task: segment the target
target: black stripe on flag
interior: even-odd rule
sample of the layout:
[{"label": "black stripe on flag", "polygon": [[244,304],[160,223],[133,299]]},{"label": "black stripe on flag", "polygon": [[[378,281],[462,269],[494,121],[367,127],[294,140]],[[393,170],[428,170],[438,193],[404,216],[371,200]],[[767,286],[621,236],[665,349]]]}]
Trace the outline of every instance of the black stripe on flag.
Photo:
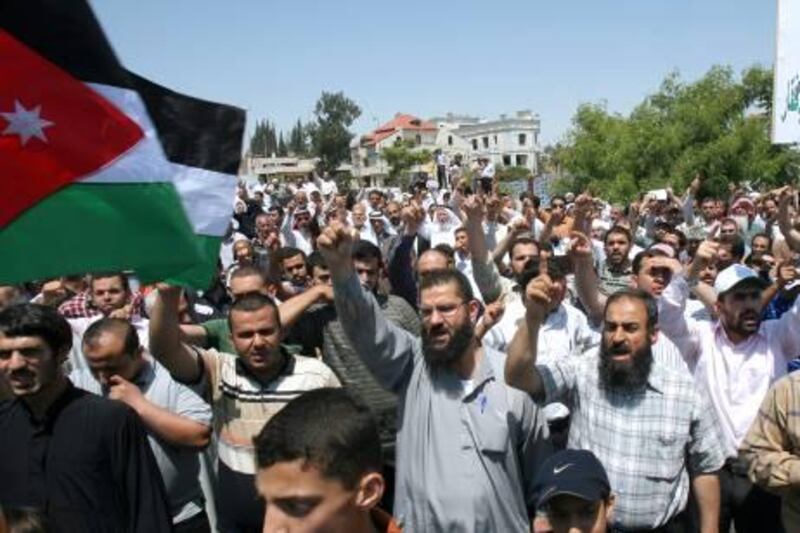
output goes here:
[{"label": "black stripe on flag", "polygon": [[238,174],[245,124],[245,111],[232,106],[203,100],[178,93],[159,85],[132,72],[128,72],[128,76],[143,99],[158,133],[160,141],[169,160],[178,164],[233,175]]},{"label": "black stripe on flag", "polygon": [[131,83],[116,57],[89,5],[83,0],[1,0],[0,5],[0,29],[7,31],[19,41],[76,78],[85,82],[94,82],[124,88],[131,88]]}]

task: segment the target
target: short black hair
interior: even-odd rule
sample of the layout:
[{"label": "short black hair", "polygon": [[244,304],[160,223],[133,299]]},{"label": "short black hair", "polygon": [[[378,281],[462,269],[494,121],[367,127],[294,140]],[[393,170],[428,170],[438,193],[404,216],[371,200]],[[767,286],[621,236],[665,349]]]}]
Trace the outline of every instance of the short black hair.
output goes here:
[{"label": "short black hair", "polygon": [[95,280],[109,278],[120,278],[123,288],[126,292],[130,292],[130,288],[128,275],[123,272],[99,272],[91,275],[89,284],[90,290],[93,290],[93,285]]},{"label": "short black hair", "polygon": [[639,274],[645,259],[659,257],[668,257],[667,253],[657,248],[649,248],[636,254],[632,262],[632,273],[636,275]]},{"label": "short black hair", "polygon": [[302,256],[304,261],[306,261],[307,257],[306,253],[295,247],[285,246],[280,248],[275,252],[276,260],[280,263],[287,259],[300,255]]},{"label": "short black hair", "polygon": [[231,274],[231,280],[240,278],[253,276],[257,276],[261,279],[264,284],[266,284],[266,277],[263,271],[258,267],[254,265],[244,265],[235,269]]},{"label": "short black hair", "polygon": [[652,333],[656,328],[658,321],[658,306],[655,298],[643,290],[636,288],[624,288],[608,296],[604,310],[603,317],[611,305],[619,300],[625,299],[641,301],[645,306],[647,315],[647,329],[648,333]]},{"label": "short black hair", "polygon": [[508,254],[509,258],[513,257],[514,250],[517,246],[522,245],[535,245],[538,254],[541,249],[539,242],[530,234],[523,234],[513,239],[509,247]]},{"label": "short black hair", "polygon": [[615,234],[620,234],[624,235],[627,239],[629,244],[633,244],[633,240],[631,232],[628,228],[618,225],[614,225],[606,232],[603,239],[603,243],[606,244],[608,239],[610,235]]},{"label": "short black hair", "polygon": [[134,355],[140,349],[140,342],[137,331],[128,321],[117,318],[105,317],[94,322],[88,327],[83,336],[82,343],[89,346],[93,345],[103,333],[107,333],[121,334],[124,338],[124,351],[126,355]]},{"label": "short black hair", "polygon": [[744,241],[740,235],[735,234],[733,235],[720,235],[715,238],[716,242],[729,248],[734,259],[734,262],[739,262],[743,259],[745,252],[745,245]]},{"label": "short black hair", "polygon": [[669,234],[674,235],[678,237],[679,247],[681,248],[685,248],[687,244],[688,240],[686,234],[682,231],[674,227],[670,227],[669,229],[665,229],[664,234]]},{"label": "short black hair", "polygon": [[382,263],[383,258],[380,248],[371,242],[363,239],[360,239],[354,244],[351,256],[353,260],[366,261],[377,259],[379,263]]},{"label": "short black hair", "polygon": [[248,293],[237,299],[231,305],[228,315],[228,326],[232,332],[232,316],[234,311],[249,312],[257,311],[265,307],[271,307],[275,313],[279,327],[282,327],[279,310],[278,306],[272,298],[260,293],[255,292]]},{"label": "short black hair", "polygon": [[475,299],[470,282],[463,273],[453,268],[439,269],[431,271],[421,278],[419,288],[419,293],[431,287],[440,286],[452,283],[456,284],[460,296],[466,301],[471,301]]},{"label": "short black hair", "polygon": [[65,318],[59,315],[55,308],[38,304],[22,303],[11,305],[0,312],[0,331],[4,336],[11,337],[33,336],[40,337],[45,341],[54,354],[66,354],[72,347],[73,340],[71,327]]},{"label": "short black hair", "polygon": [[307,268],[310,273],[313,273],[313,269],[316,267],[320,268],[324,270],[329,270],[328,266],[322,254],[318,251],[313,251],[307,258],[306,262]]},{"label": "short black hair", "polygon": [[449,260],[454,260],[455,252],[452,246],[444,243],[440,243],[433,247],[433,249],[438,251],[444,254]]},{"label": "short black hair", "polygon": [[770,235],[764,232],[760,232],[755,234],[751,237],[750,243],[752,248],[752,244],[756,238],[762,238],[767,239],[768,243],[769,242],[768,246],[768,250],[771,250],[772,248],[773,241]]},{"label": "short black hair", "polygon": [[354,489],[365,474],[382,471],[382,461],[380,439],[377,425],[368,408],[343,389],[337,388],[319,388],[305,393],[292,400],[266,423],[254,440],[258,469],[266,469],[278,463],[300,460],[319,469],[324,477],[341,482],[346,489]]},{"label": "short black hair", "polygon": [[[526,262],[525,267],[521,273],[517,277],[518,284],[522,287],[526,287],[530,280],[540,275],[541,271],[541,260],[537,258],[532,258]],[[551,260],[547,261],[547,275],[554,280],[562,280],[566,279],[566,273],[559,263],[555,261]]]}]

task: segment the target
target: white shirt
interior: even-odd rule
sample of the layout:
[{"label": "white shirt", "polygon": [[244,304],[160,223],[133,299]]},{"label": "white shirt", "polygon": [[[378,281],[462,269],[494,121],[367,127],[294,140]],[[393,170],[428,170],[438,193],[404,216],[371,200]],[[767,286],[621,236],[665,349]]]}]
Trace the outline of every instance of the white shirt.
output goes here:
[{"label": "white shirt", "polygon": [[489,162],[481,171],[481,174],[480,174],[482,178],[493,178],[495,174],[495,167],[493,163]]},{"label": "white shirt", "polygon": [[[72,330],[73,340],[73,345],[68,357],[70,371],[88,369],[88,365],[82,350],[82,342],[84,334],[91,324],[103,318],[103,314],[90,317],[72,318],[67,319]],[[130,321],[138,335],[140,346],[147,348],[149,345],[149,320],[137,316]]]},{"label": "white shirt", "polygon": [[233,246],[236,241],[241,240],[248,240],[244,234],[237,232],[233,232],[229,239],[224,239],[221,243],[219,257],[223,267],[223,270],[227,270],[234,261],[233,252]]},{"label": "white shirt", "polygon": [[690,289],[682,276],[675,276],[663,293],[659,305],[661,331],[676,344],[694,373],[695,381],[708,392],[721,432],[723,448],[728,457],[735,457],[738,448],[754,420],[767,391],[775,380],[786,374],[788,361],[795,357],[800,346],[800,299],[778,320],[762,321],[758,331],[740,344],[732,344],[719,321],[699,321],[685,318],[685,307]]},{"label": "white shirt", "polygon": [[455,243],[455,231],[462,223],[454,213],[448,209],[449,216],[447,221],[442,223],[437,220],[432,221],[426,218],[425,222],[419,227],[419,234],[430,241],[432,248],[440,244],[446,244],[453,247]]},{"label": "white shirt", "polygon": [[506,224],[501,223],[494,221],[488,221],[484,220],[482,224],[485,237],[487,250],[492,251],[496,249],[499,242],[501,242],[506,237],[508,229]]},{"label": "white shirt", "polygon": [[463,257],[457,251],[454,258],[455,260],[455,268],[463,274],[468,280],[471,286],[473,292],[473,296],[482,303],[484,303],[483,297],[473,275],[473,271],[472,262],[469,256]]},{"label": "white shirt", "polygon": [[[600,337],[589,325],[585,315],[572,305],[562,302],[558,308],[547,316],[539,331],[537,346],[537,364],[545,364],[573,354],[579,354],[599,343]],[[525,317],[525,307],[520,298],[515,298],[507,303],[502,319],[484,336],[483,344],[505,353],[518,327],[518,321]]]}]

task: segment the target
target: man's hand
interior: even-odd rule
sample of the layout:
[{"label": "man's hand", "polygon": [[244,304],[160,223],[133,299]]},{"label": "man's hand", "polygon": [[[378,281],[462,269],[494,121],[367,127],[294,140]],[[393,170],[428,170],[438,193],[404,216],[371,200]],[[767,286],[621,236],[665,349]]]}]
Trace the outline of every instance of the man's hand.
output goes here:
[{"label": "man's hand", "polygon": [[132,383],[119,376],[115,375],[109,378],[110,386],[108,397],[111,399],[122,401],[138,412],[144,402],[146,401],[140,389]]},{"label": "man's hand", "polygon": [[61,303],[67,295],[67,290],[61,279],[56,279],[44,283],[41,288],[42,298],[42,302],[44,305],[51,306],[56,305]]},{"label": "man's hand", "polygon": [[719,250],[719,243],[709,240],[704,240],[699,246],[694,257],[694,261],[699,262],[701,267],[705,267],[717,258]]},{"label": "man's hand", "polygon": [[318,296],[318,301],[330,303],[334,301],[333,287],[329,285],[325,284],[321,284],[314,287]]},{"label": "man's hand", "polygon": [[782,261],[779,265],[777,269],[776,281],[779,287],[782,288],[794,281],[797,277],[797,270],[792,261]]},{"label": "man's hand", "polygon": [[702,182],[702,175],[700,172],[696,172],[689,186],[689,189],[692,196],[696,196],[701,186]]},{"label": "man's hand", "polygon": [[686,280],[696,280],[699,276],[701,271],[707,266],[717,259],[720,244],[708,238],[701,243],[696,251],[692,261],[685,273]]},{"label": "man's hand", "polygon": [[508,227],[508,232],[512,234],[515,237],[523,233],[531,230],[531,225],[526,218],[518,218],[510,223]]},{"label": "man's hand", "polygon": [[576,260],[587,260],[592,259],[593,254],[591,241],[588,236],[583,233],[576,231],[570,232],[569,255]]},{"label": "man's hand", "polygon": [[490,329],[499,322],[503,315],[505,310],[505,305],[503,301],[498,300],[487,305],[484,312],[482,320],[483,320],[484,329],[488,331]]},{"label": "man's hand", "polygon": [[475,223],[481,223],[485,216],[485,210],[483,200],[477,195],[471,195],[463,201],[461,207],[467,217],[468,221]]},{"label": "man's hand", "polygon": [[650,259],[651,268],[665,268],[670,270],[673,277],[677,276],[683,272],[683,266],[679,260],[675,258],[663,256],[658,256]]},{"label": "man's hand", "polygon": [[334,221],[322,231],[317,240],[318,249],[325,260],[333,277],[340,280],[345,279],[353,271],[351,255],[357,232],[351,228],[347,228],[338,221]]},{"label": "man's hand", "polygon": [[108,316],[111,318],[121,319],[122,320],[129,321],[133,313],[133,305],[129,303],[124,306],[118,309],[113,310]]},{"label": "man's hand", "polygon": [[594,201],[590,194],[584,193],[580,193],[575,200],[575,205],[573,210],[574,216],[589,216],[593,207]]},{"label": "man's hand", "polygon": [[[553,287],[553,283],[550,277],[545,273],[541,273],[540,275],[530,280],[525,289],[524,302],[526,309],[526,317],[529,323],[536,324],[542,324],[548,312],[552,300],[550,295]],[[547,261],[543,259],[540,263],[540,272],[547,272]]]}]

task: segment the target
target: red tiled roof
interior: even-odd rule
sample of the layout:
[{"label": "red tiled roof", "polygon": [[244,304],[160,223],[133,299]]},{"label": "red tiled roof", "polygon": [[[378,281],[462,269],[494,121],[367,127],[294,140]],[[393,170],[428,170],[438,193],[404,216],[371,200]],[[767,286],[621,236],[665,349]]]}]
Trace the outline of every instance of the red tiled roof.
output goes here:
[{"label": "red tiled roof", "polygon": [[391,120],[380,126],[372,132],[362,137],[362,144],[375,144],[384,139],[401,130],[422,131],[437,131],[436,125],[431,122],[424,121],[412,115],[399,113]]}]

